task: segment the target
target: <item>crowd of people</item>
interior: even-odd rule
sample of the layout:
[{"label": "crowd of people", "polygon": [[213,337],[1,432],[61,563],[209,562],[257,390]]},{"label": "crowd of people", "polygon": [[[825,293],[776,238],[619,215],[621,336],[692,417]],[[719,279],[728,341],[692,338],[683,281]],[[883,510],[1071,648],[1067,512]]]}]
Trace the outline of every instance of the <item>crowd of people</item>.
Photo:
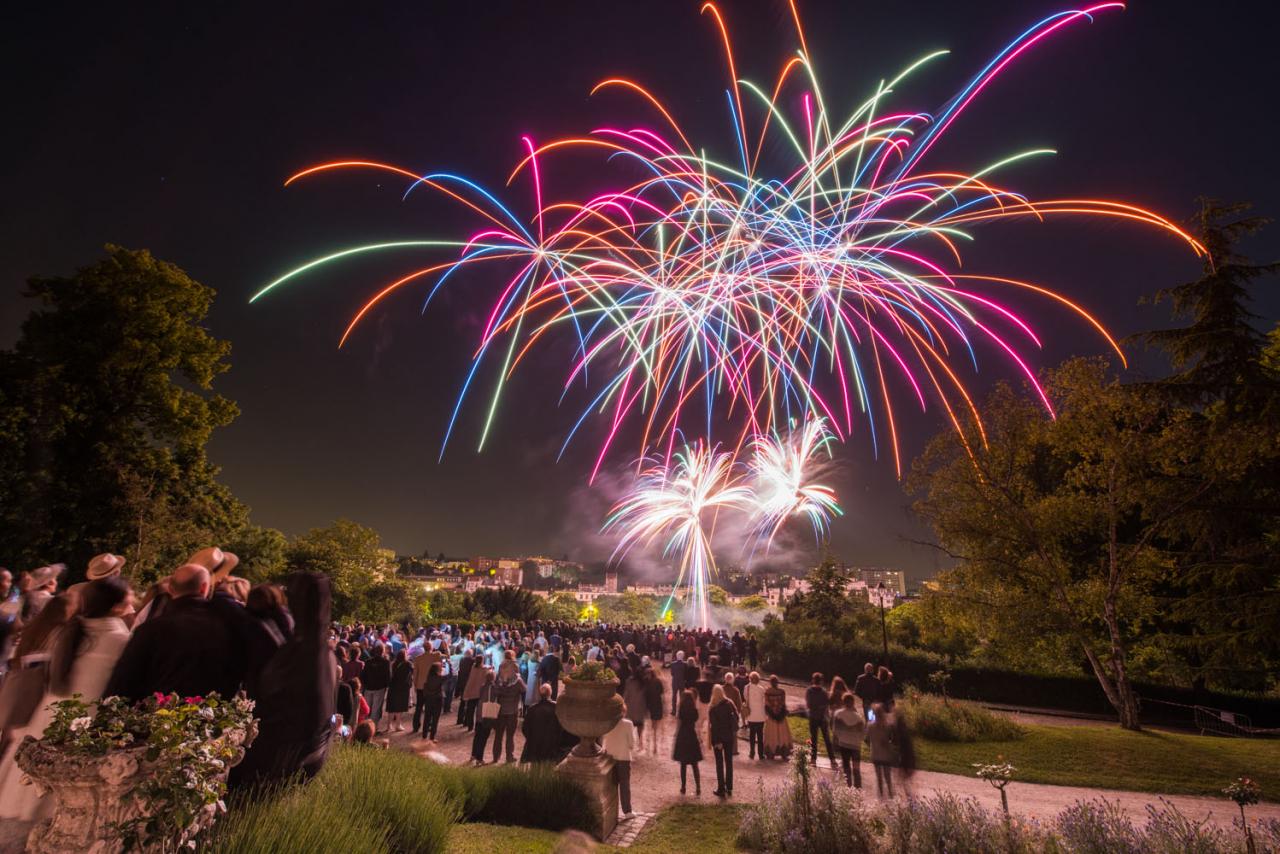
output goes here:
[{"label": "crowd of people", "polygon": [[[233,574],[239,558],[219,548],[204,548],[137,599],[122,573],[124,557],[103,553],[89,562],[84,581],[59,591],[64,567],[43,567],[16,579],[0,569],[0,666],[6,670],[0,690],[0,818],[33,820],[47,807],[13,762],[17,747],[28,734],[38,738],[51,718],[49,703],[78,694],[86,702],[113,695],[139,700],[155,693],[230,697],[241,691],[254,701],[260,734],[232,775],[233,786],[311,775],[321,767],[334,738],[375,745],[381,736],[408,732],[428,750],[438,746],[442,725],[470,735],[473,764],[559,762],[578,740],[563,729],[555,710],[562,683],[584,666],[600,664],[615,672],[624,710],[620,724],[602,739],[602,749],[614,759],[623,815],[631,816],[630,774],[633,757],[663,751],[667,717],[675,718],[670,757],[679,765],[680,792],[686,794],[691,770],[695,795],[701,795],[701,763],[709,753],[715,764],[717,797],[732,797],[739,742],[746,740],[750,761],[786,760],[794,749],[786,692],[776,676],[761,676],[754,635],[671,626],[623,626],[552,621],[480,626],[339,625],[331,622],[329,579],[316,573],[295,572],[282,584],[253,584]],[[867,746],[881,793],[893,796],[892,767],[902,768],[905,780],[914,764],[908,734],[894,708],[895,685],[890,671],[869,664],[850,690],[841,678],[814,674],[804,698],[811,759],[816,760],[820,743],[849,786],[861,786],[861,750]]]}]

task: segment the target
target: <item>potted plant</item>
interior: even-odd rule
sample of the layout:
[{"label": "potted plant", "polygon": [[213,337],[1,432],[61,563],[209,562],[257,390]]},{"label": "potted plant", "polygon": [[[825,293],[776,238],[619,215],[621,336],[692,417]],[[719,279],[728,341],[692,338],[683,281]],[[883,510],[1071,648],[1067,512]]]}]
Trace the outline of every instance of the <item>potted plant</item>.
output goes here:
[{"label": "potted plant", "polygon": [[601,662],[587,662],[564,679],[564,690],[556,705],[557,718],[566,731],[580,738],[580,743],[573,749],[573,755],[581,757],[594,757],[600,752],[598,739],[613,729],[622,718],[623,701],[617,692],[618,680],[613,671]]},{"label": "potted plant", "polygon": [[199,697],[156,694],[137,704],[115,696],[88,704],[76,696],[54,704],[55,715],[40,740],[28,737],[18,749],[15,761],[31,781],[54,800],[52,817],[35,825],[27,839],[28,852],[113,852],[137,850],[168,852],[192,845],[196,836],[213,824],[223,805],[228,773],[257,735],[252,702],[241,696],[225,701],[215,694]]}]

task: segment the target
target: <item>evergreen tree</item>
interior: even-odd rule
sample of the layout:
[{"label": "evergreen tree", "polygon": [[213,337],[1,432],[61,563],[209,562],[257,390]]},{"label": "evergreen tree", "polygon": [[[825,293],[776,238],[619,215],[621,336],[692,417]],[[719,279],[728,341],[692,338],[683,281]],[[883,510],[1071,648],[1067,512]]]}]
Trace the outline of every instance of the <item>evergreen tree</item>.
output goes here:
[{"label": "evergreen tree", "polygon": [[215,478],[217,471],[204,454],[211,432],[230,423],[238,413],[234,403],[210,391],[214,379],[228,368],[229,343],[216,339],[202,326],[215,292],[147,252],[108,246],[106,258],[67,277],[33,277],[25,294],[39,304],[24,323],[15,350],[0,353],[0,555],[22,567],[64,560],[77,578],[91,555],[108,550],[126,555],[133,576],[144,581],[179,562],[196,547],[223,542],[246,523],[246,511]]},{"label": "evergreen tree", "polygon": [[1268,224],[1264,218],[1244,215],[1249,205],[1202,201],[1198,234],[1208,253],[1202,277],[1161,293],[1172,301],[1175,316],[1189,320],[1187,326],[1148,333],[1142,338],[1169,354],[1174,370],[1169,377],[1147,386],[1148,391],[1172,410],[1168,429],[1178,466],[1166,485],[1166,502],[1196,493],[1165,543],[1174,566],[1163,591],[1169,603],[1161,621],[1168,645],[1181,651],[1192,683],[1262,689],[1273,683],[1280,654],[1280,334],[1273,332],[1270,340],[1256,327],[1257,317],[1248,309],[1253,282],[1280,272],[1280,263],[1255,264],[1238,252],[1237,243]]}]

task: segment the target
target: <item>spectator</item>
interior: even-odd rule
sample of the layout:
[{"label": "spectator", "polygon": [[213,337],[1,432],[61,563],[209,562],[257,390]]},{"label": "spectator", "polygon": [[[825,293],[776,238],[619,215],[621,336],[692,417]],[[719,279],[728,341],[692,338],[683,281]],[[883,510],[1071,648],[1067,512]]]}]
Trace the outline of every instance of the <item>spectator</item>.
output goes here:
[{"label": "spectator", "polygon": [[0,568],[0,676],[4,675],[9,657],[10,648],[15,638],[19,615],[22,605],[20,593],[9,570]]},{"label": "spectator", "polygon": [[741,692],[737,685],[736,678],[732,672],[728,672],[724,676],[723,692],[726,698],[733,703],[740,718],[742,714],[743,697]]},{"label": "spectator", "polygon": [[363,695],[363,688],[361,680],[358,677],[351,680],[350,684],[356,709],[356,716],[355,720],[357,726],[362,722],[368,719],[370,711],[370,707],[366,699]]},{"label": "spectator", "polygon": [[567,745],[572,737],[565,732],[559,722],[556,713],[556,703],[552,698],[551,686],[543,683],[539,688],[539,701],[527,709],[522,726],[522,730],[525,740],[520,759],[520,763],[558,762],[565,754]]},{"label": "spectator", "polygon": [[104,691],[104,696],[121,696],[137,700],[155,693],[176,693],[182,696],[203,696],[215,692],[224,698],[231,698],[239,689],[246,671],[246,661],[235,657],[236,646],[231,629],[206,599],[210,588],[210,573],[202,566],[186,564],[174,572],[169,585],[172,600],[162,613],[137,627],[121,656]]},{"label": "spectator", "polygon": [[402,717],[409,709],[411,691],[413,687],[414,667],[409,663],[405,644],[401,644],[400,648],[394,655],[385,708],[389,718],[387,731],[403,732]]},{"label": "spectator", "polygon": [[632,715],[624,699],[623,716],[614,728],[604,736],[602,745],[605,753],[615,760],[614,774],[619,790],[619,797],[623,820],[629,820],[635,817],[632,807],[630,782],[632,751],[638,741]]},{"label": "spectator", "polygon": [[893,722],[889,720],[889,715],[882,703],[876,702],[872,708],[872,720],[868,723],[864,740],[870,747],[870,757],[875,770],[878,796],[884,797],[887,789],[888,797],[893,798],[892,769],[898,759],[895,741],[895,734]]},{"label": "spectator", "polygon": [[861,788],[860,749],[865,735],[866,721],[855,707],[855,699],[853,693],[845,693],[842,698],[840,708],[833,714],[833,736],[841,757],[841,765],[848,786]]},{"label": "spectator", "polygon": [[538,666],[538,675],[540,684],[547,684],[551,686],[551,696],[553,700],[557,699],[560,681],[562,661],[557,654],[563,639],[557,634],[552,636],[550,643],[552,650],[543,656]]},{"label": "spectator", "polygon": [[715,757],[717,778],[717,788],[714,794],[719,797],[732,797],[733,783],[733,756],[736,752],[737,732],[739,725],[739,717],[737,706],[727,698],[724,686],[716,685],[713,689],[708,709],[710,739]]},{"label": "spectator", "polygon": [[685,677],[686,671],[685,652],[681,650],[676,652],[676,660],[672,662],[670,667],[672,687],[671,708],[671,715],[675,715],[677,711],[677,704],[685,686]]},{"label": "spectator", "polygon": [[468,647],[464,649],[460,655],[457,671],[456,687],[459,700],[459,708],[456,723],[470,730],[474,724],[466,721],[468,704],[465,698],[466,691],[470,679],[470,675],[476,664],[476,660],[472,649]]},{"label": "spectator", "polygon": [[646,700],[644,682],[644,671],[637,667],[627,679],[623,692],[623,696],[626,709],[626,716],[634,726],[635,746],[638,752],[643,753],[643,744],[644,726],[648,716],[648,705]]},{"label": "spectator", "polygon": [[660,740],[663,723],[665,706],[663,696],[664,685],[651,667],[644,670],[644,695],[650,722],[649,727],[651,748],[651,752],[655,757],[658,753]]},{"label": "spectator", "polygon": [[894,707],[897,688],[892,672],[885,666],[881,666],[878,671],[877,678],[877,700],[884,706],[886,711],[891,711]]},{"label": "spectator", "polygon": [[471,668],[467,678],[462,696],[463,701],[462,712],[462,724],[468,732],[478,728],[476,724],[477,716],[476,712],[482,687],[486,684],[486,672],[492,673],[485,667],[482,657],[473,655]]},{"label": "spectator", "polygon": [[472,757],[474,764],[478,767],[484,764],[485,749],[489,735],[495,728],[497,716],[497,706],[494,681],[495,675],[494,671],[480,662],[473,668],[470,680],[473,684],[479,678],[479,686],[476,693],[476,699],[468,702],[473,703],[474,733],[472,744]]},{"label": "spectator", "polygon": [[779,685],[777,675],[770,677],[770,687],[765,691],[766,719],[763,734],[763,743],[768,758],[789,758],[793,745],[793,740],[787,720],[786,693]]},{"label": "spectator", "polygon": [[241,763],[232,770],[232,781],[238,784],[313,777],[321,768],[327,757],[335,723],[349,725],[356,715],[355,698],[350,685],[340,685],[345,691],[345,705],[335,714],[339,686],[338,673],[328,642],[331,602],[329,578],[319,573],[295,572],[286,581],[294,632],[261,669],[254,714],[259,718],[259,734]]},{"label": "spectator", "polygon": [[391,680],[391,663],[388,658],[385,645],[381,642],[376,642],[372,648],[369,661],[365,665],[361,678],[365,697],[370,707],[369,718],[380,729],[387,693]]},{"label": "spectator", "polygon": [[441,663],[436,663],[429,668],[422,690],[418,692],[418,707],[415,711],[415,720],[414,731],[417,732],[421,720],[421,737],[432,742],[436,741],[438,733],[438,725],[442,710],[443,679],[440,672]]},{"label": "spectator", "polygon": [[35,787],[22,784],[24,774],[14,760],[17,749],[27,735],[39,738],[53,717],[48,705],[54,698],[47,694],[49,664],[63,628],[78,614],[80,601],[75,593],[67,593],[51,599],[24,628],[0,696],[0,713],[4,718],[6,733],[5,751],[0,761],[0,818],[27,821],[37,820],[47,808],[47,803],[41,799]]},{"label": "spectator", "polygon": [[879,683],[875,674],[875,666],[869,662],[864,665],[864,672],[858,676],[854,683],[853,692],[860,700],[862,705],[862,711],[864,719],[869,719],[872,704],[877,701],[879,693]]},{"label": "spectator", "polygon": [[56,596],[58,581],[66,568],[62,563],[40,567],[29,574],[23,598],[22,620],[25,624],[35,620],[43,609]]},{"label": "spectator", "polygon": [[679,764],[681,785],[680,792],[683,796],[686,792],[688,768],[692,767],[695,785],[695,794],[700,796],[701,792],[699,768],[699,764],[703,757],[697,726],[699,714],[693,689],[685,689],[681,694],[680,704],[677,714],[678,723],[674,742],[673,757]]},{"label": "spectator", "polygon": [[505,739],[506,760],[508,764],[516,762],[514,740],[520,706],[525,692],[525,684],[518,674],[514,659],[509,657],[504,659],[504,664],[511,662],[513,671],[497,681],[494,693],[498,708],[498,713],[495,725],[493,752],[493,762],[497,763]]},{"label": "spectator", "polygon": [[745,716],[748,728],[749,758],[763,760],[765,756],[764,739],[764,730],[766,719],[766,688],[760,681],[759,672],[752,671],[744,691]]},{"label": "spectator", "polygon": [[49,690],[52,697],[63,698],[78,694],[86,701],[99,700],[116,663],[131,637],[122,617],[133,612],[133,595],[128,583],[117,575],[107,575],[101,579],[76,586],[80,596],[80,612],[69,620],[58,634],[50,667]]},{"label": "spectator", "polygon": [[812,674],[810,687],[806,690],[805,699],[809,725],[811,754],[811,764],[816,764],[818,749],[818,734],[822,736],[831,765],[835,768],[836,762],[831,742],[827,715],[829,699],[829,693],[822,688],[823,674],[816,672]]}]

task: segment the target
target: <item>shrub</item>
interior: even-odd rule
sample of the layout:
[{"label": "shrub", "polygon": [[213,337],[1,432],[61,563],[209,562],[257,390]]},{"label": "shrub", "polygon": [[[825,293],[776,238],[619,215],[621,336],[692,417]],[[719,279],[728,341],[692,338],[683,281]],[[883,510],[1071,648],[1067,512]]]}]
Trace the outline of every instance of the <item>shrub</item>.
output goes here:
[{"label": "shrub", "polygon": [[1008,718],[991,712],[973,703],[954,700],[947,702],[937,695],[924,693],[909,688],[898,708],[905,717],[909,730],[918,736],[937,741],[956,742],[1003,741],[1021,738],[1026,733],[1023,728]]},{"label": "shrub", "polygon": [[863,854],[879,850],[876,845],[880,825],[863,801],[860,792],[825,780],[813,783],[805,751],[797,751],[792,763],[792,773],[787,784],[766,793],[762,790],[758,802],[745,807],[737,838],[739,846],[758,852],[797,854]]},{"label": "shrub", "polygon": [[1142,842],[1140,833],[1117,802],[1098,799],[1088,801],[1079,801],[1066,808],[1057,818],[1056,829],[1066,848],[1074,854],[1139,854]]},{"label": "shrub", "polygon": [[584,664],[577,668],[570,674],[566,678],[572,681],[604,683],[616,683],[618,678],[614,671],[602,662],[592,661]]},{"label": "shrub", "polygon": [[239,800],[215,832],[208,848],[218,852],[310,851],[323,852],[390,851],[444,852],[450,830],[461,814],[461,801],[439,781],[434,765],[410,754],[367,747],[335,745],[325,769],[312,782],[255,793]]},{"label": "shrub", "polygon": [[506,766],[481,769],[464,769],[439,766],[441,775],[458,781],[465,793],[463,820],[505,825],[518,825],[557,831],[575,829],[590,833],[596,831],[596,821],[588,805],[585,791],[575,783],[555,773],[553,768],[537,765],[529,768]]},{"label": "shrub", "polygon": [[934,854],[938,852],[1001,852],[1005,854],[1039,854],[1057,849],[1053,836],[1032,819],[1015,818],[1008,821],[986,809],[973,798],[962,798],[947,792],[937,792],[933,796],[893,801],[884,807],[885,845],[883,849],[898,854]]}]

